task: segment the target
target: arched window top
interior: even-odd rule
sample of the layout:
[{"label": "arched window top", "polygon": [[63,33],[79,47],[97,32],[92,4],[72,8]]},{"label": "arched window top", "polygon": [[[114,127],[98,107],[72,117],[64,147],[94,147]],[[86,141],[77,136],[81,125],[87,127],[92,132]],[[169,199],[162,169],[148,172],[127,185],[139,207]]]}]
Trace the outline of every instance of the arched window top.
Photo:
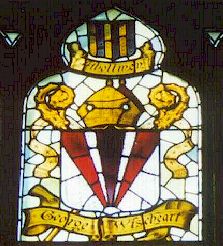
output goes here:
[{"label": "arched window top", "polygon": [[158,33],[135,18],[118,9],[112,9],[101,14],[74,30],[63,42],[61,50],[63,59],[68,67],[67,71],[60,72],[37,83],[26,97],[24,108],[23,131],[23,146],[21,166],[21,174],[19,205],[18,239],[24,241],[118,241],[151,240],[198,241],[202,240],[201,230],[202,226],[201,147],[201,119],[199,94],[189,83],[163,70],[160,65],[164,55],[165,48],[162,40]]},{"label": "arched window top", "polygon": [[[156,52],[154,62],[157,67],[160,65],[164,57],[165,47],[162,39],[158,32],[149,26],[145,25],[141,21],[117,8],[115,9],[111,9],[96,16],[86,23],[83,24],[69,34],[61,46],[61,52],[63,60],[67,66],[71,62],[71,58],[69,48],[72,43],[78,43],[83,50],[87,53],[88,58],[96,60],[109,61],[113,60],[119,61],[135,59],[141,57],[141,47],[148,41],[152,46],[154,51]],[[121,52],[120,54],[118,50],[121,45],[125,45],[126,39],[128,43],[128,51],[124,48],[120,48]],[[123,43],[118,44],[114,42],[119,34]],[[116,49],[113,49],[115,45]]]}]

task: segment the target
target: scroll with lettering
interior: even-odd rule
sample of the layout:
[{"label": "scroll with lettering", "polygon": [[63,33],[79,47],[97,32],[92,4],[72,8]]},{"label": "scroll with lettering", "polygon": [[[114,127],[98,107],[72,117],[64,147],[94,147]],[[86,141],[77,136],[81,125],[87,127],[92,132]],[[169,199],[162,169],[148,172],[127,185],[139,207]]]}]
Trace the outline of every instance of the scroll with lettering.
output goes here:
[{"label": "scroll with lettering", "polygon": [[[56,227],[73,233],[82,234],[88,236],[93,240],[98,241],[108,241],[113,239],[118,236],[141,232],[147,232],[146,238],[148,239],[150,234],[155,230],[157,231],[157,238],[152,238],[157,240],[168,236],[167,232],[170,227],[177,227],[185,230],[189,229],[190,222],[194,216],[196,211],[195,206],[186,201],[180,200],[174,200],[172,201],[168,201],[156,207],[152,211],[147,211],[137,215],[117,218],[110,217],[98,218],[90,218],[82,216],[72,212],[70,212],[56,208],[44,207],[40,207],[28,209],[25,210],[26,218],[24,230],[24,235],[31,236],[40,234],[46,231],[47,229]],[[165,227],[167,230],[163,230]],[[143,238],[139,239],[143,241]]]},{"label": "scroll with lettering", "polygon": [[153,66],[154,59],[155,53],[151,48],[150,44],[147,42],[140,48],[141,52],[141,57],[133,60],[118,62],[108,62],[98,61],[87,58],[87,54],[80,47],[77,43],[72,43],[69,48],[72,56],[70,67],[75,70],[82,71],[86,72],[86,73],[95,75],[118,76],[127,75],[141,73],[150,70]]}]

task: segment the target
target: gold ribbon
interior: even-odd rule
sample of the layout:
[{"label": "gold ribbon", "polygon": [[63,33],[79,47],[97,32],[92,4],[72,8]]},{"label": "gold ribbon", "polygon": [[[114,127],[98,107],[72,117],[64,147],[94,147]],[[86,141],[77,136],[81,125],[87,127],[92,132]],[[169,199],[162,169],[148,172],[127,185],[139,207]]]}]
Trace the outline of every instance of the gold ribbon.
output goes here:
[{"label": "gold ribbon", "polygon": [[33,174],[36,177],[42,178],[50,176],[50,172],[58,165],[59,160],[59,156],[55,149],[51,146],[40,142],[37,138],[40,131],[50,124],[53,125],[53,128],[66,130],[70,122],[66,118],[66,110],[73,102],[75,95],[72,89],[65,85],[53,83],[49,83],[49,84],[40,88],[36,96],[35,95],[35,100],[37,105],[37,109],[40,111],[41,115],[31,126],[29,148],[36,153],[42,155],[44,158],[43,162],[35,167]]},{"label": "gold ribbon", "polygon": [[43,162],[37,165],[34,169],[33,174],[34,176],[39,178],[48,177],[50,176],[50,172],[58,165],[59,157],[55,149],[53,148],[49,145],[44,144],[38,141],[37,138],[38,135],[42,128],[43,129],[49,124],[41,118],[38,118],[33,124],[31,128],[30,134],[30,138],[29,147],[32,151],[39,154],[43,156],[44,158]]},{"label": "gold ribbon", "polygon": [[191,133],[192,135],[191,127],[187,121],[183,118],[183,114],[188,107],[189,97],[185,87],[175,84],[163,84],[161,83],[155,87],[151,89],[151,90],[148,96],[151,104],[156,107],[158,111],[158,115],[156,117],[155,124],[159,130],[164,130],[169,128],[173,124],[183,131],[185,139],[182,143],[176,144],[167,150],[164,157],[164,164],[168,170],[172,171],[173,178],[179,179],[188,177],[188,171],[186,167],[177,160],[182,155],[190,151],[194,146],[191,140]]},{"label": "gold ribbon", "polygon": [[[38,235],[44,232],[48,229],[54,227],[62,229],[72,233],[82,234],[91,237],[91,240],[98,241],[106,241],[113,240],[118,236],[127,235],[142,232],[147,232],[147,236],[139,240],[149,240],[149,238],[158,240],[164,237],[168,237],[169,227],[175,227],[187,230],[189,229],[190,222],[195,214],[195,206],[186,201],[180,200],[176,200],[174,201],[168,201],[157,207],[153,210],[132,216],[115,218],[110,217],[96,218],[89,218],[70,212],[56,208],[44,207],[25,209],[26,219],[23,234],[27,236],[31,236]],[[156,233],[153,233],[155,229]]]},{"label": "gold ribbon", "polygon": [[66,230],[70,232],[82,234],[90,236],[95,235],[99,235],[98,220],[84,217],[77,215],[74,213],[69,212],[55,208],[43,207],[35,208],[25,210],[26,216],[26,223],[24,231],[24,235],[32,236],[34,235],[38,235],[44,232],[48,229],[52,227],[58,227],[62,229]]},{"label": "gold ribbon", "polygon": [[69,48],[71,55],[71,61],[70,66],[72,69],[88,73],[88,74],[99,75],[114,76],[118,76],[134,74],[145,72],[150,70],[153,66],[155,53],[147,41],[140,49],[142,53],[141,57],[137,59],[127,61],[119,62],[106,62],[98,61],[87,58],[87,54],[81,48],[77,43],[72,43]]}]

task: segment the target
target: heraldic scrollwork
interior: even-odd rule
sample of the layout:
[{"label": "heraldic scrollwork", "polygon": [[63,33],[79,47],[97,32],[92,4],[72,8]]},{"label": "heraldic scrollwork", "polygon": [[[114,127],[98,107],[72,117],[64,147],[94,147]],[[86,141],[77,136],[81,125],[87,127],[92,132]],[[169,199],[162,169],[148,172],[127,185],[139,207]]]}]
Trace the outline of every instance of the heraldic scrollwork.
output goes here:
[{"label": "heraldic scrollwork", "polygon": [[[25,241],[115,241],[188,240],[198,241],[200,237],[201,200],[200,181],[199,137],[200,131],[198,94],[188,83],[161,70],[160,65],[164,55],[165,48],[161,38],[155,30],[145,25],[137,19],[117,9],[111,9],[92,19],[71,33],[62,46],[62,57],[69,69],[40,82],[36,86],[30,93],[26,105],[26,116],[24,120],[24,173],[21,179],[21,203],[19,226],[23,225],[19,239]],[[191,116],[193,111],[195,116]]]}]

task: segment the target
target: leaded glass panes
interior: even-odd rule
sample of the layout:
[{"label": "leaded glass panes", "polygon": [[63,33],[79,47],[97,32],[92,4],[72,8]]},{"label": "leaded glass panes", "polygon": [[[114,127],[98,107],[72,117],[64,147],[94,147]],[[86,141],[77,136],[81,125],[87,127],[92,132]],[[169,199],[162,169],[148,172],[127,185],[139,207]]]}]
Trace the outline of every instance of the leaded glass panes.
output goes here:
[{"label": "leaded glass panes", "polygon": [[118,9],[113,9],[99,15],[76,29],[67,37],[61,47],[62,57],[68,69],[45,79],[35,85],[25,99],[23,125],[23,138],[19,204],[18,241],[129,241],[138,240],[197,241],[202,240],[202,209],[201,118],[199,94],[189,83],[162,70],[161,65],[165,50],[161,37],[155,30]]}]

